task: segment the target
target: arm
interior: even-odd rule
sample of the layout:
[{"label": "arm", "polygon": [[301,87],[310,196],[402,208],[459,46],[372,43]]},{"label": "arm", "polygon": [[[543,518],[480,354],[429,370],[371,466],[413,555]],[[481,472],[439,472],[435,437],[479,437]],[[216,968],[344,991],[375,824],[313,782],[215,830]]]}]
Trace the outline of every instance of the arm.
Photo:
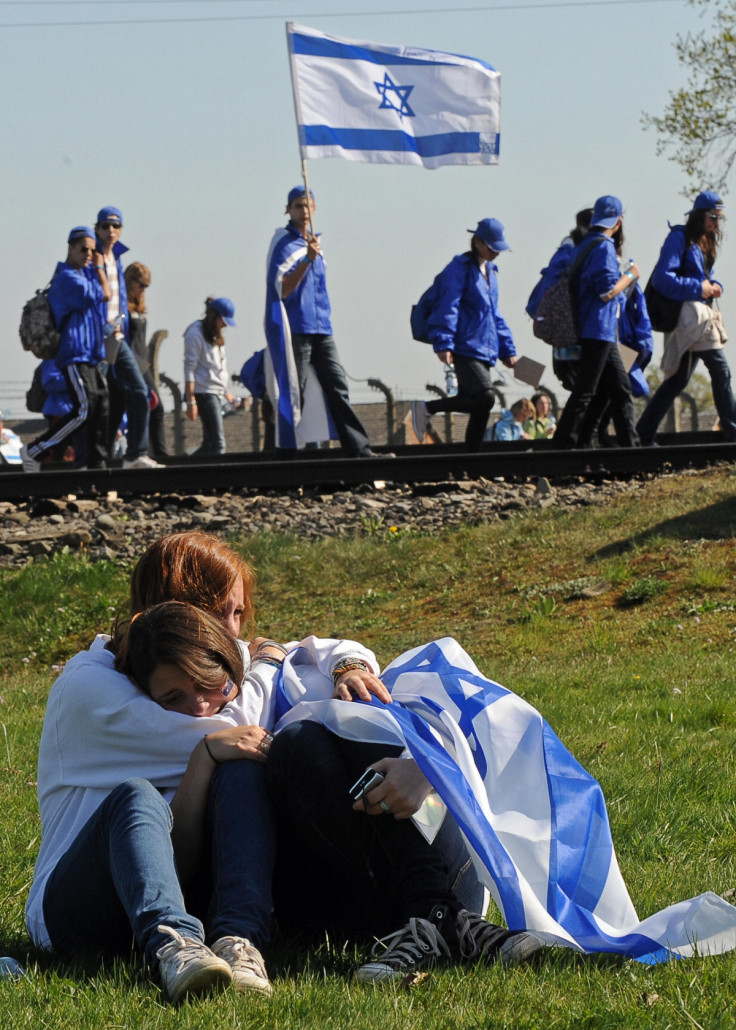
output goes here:
[{"label": "arm", "polygon": [[429,321],[428,334],[434,350],[440,355],[440,360],[448,364],[452,363],[441,356],[444,353],[454,351],[460,306],[466,282],[466,263],[456,258],[438,275],[435,306]]},{"label": "arm", "polygon": [[[721,295],[711,291],[712,283],[706,276],[699,248],[692,244],[688,249],[684,229],[676,228],[670,232],[663,245],[656,265],[652,275],[652,285],[662,294],[672,300],[679,301],[693,301]],[[683,264],[690,265],[689,274],[683,274]]]},{"label": "arm", "polygon": [[623,275],[620,276],[612,288],[604,294],[601,294],[601,300],[608,302],[618,296],[628,287],[639,278],[639,270],[637,264],[632,264]]},{"label": "arm", "polygon": [[198,413],[195,395],[195,370],[200,358],[203,343],[203,339],[198,324],[194,323],[186,331],[184,335],[184,372],[185,386],[186,418],[192,421],[196,421]]},{"label": "arm", "polygon": [[314,262],[321,254],[321,248],[319,238],[315,237],[310,237],[307,241],[307,249],[306,256],[299,261],[288,273],[283,276],[281,283],[281,294],[282,300],[287,298],[297,287],[307,273]]}]

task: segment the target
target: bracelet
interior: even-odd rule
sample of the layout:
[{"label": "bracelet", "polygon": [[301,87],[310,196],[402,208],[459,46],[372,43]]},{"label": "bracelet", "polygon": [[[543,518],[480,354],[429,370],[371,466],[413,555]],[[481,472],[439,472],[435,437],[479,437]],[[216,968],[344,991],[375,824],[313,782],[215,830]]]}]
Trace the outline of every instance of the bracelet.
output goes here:
[{"label": "bracelet", "polygon": [[634,281],[634,276],[632,272],[628,271],[624,274],[628,277],[633,281]]},{"label": "bracelet", "polygon": [[195,401],[187,401],[186,403],[187,407],[192,407],[197,406],[197,402]]},{"label": "bracelet", "polygon": [[261,652],[261,650],[267,647],[274,647],[280,650],[283,654],[285,656],[288,650],[280,643],[274,640],[263,640],[258,646],[257,650],[257,654]]},{"label": "bracelet", "polygon": [[256,661],[270,665],[276,668],[281,668],[283,661],[283,657],[278,658],[272,655],[260,654],[257,653],[254,659]]},{"label": "bracelet", "polygon": [[216,765],[221,764],[213,755],[211,750],[207,738],[206,733],[203,738],[204,743],[208,754],[211,759]]},{"label": "bracelet", "polygon": [[355,670],[370,672],[368,664],[362,659],[352,656],[348,656],[341,660],[333,669],[332,674],[333,682],[337,687],[337,681],[344,673]]}]

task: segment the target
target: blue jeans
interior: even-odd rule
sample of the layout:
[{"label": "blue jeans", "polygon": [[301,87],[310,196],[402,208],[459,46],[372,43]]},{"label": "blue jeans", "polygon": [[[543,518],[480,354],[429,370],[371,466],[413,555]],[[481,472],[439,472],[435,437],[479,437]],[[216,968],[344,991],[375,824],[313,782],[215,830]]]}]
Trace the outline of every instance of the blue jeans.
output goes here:
[{"label": "blue jeans", "polygon": [[267,794],[264,765],[247,759],[222,763],[216,768],[210,784],[207,815],[207,830],[211,876],[211,889],[205,922],[207,943],[212,943],[220,937],[230,935],[248,938],[261,951],[269,941],[272,906],[272,881],[275,852],[275,831],[270,801]]},{"label": "blue jeans", "polygon": [[457,910],[462,907],[477,911],[481,906],[483,894],[457,825],[448,814],[431,846],[410,820],[396,820],[389,814],[374,816],[353,810],[348,790],[366,767],[379,759],[399,754],[402,748],[345,740],[314,722],[293,723],[275,736],[266,766],[267,781],[274,808],[278,835],[274,896],[276,914],[280,927],[287,932],[320,935],[326,932],[353,939],[380,937],[401,927],[413,916],[427,917],[435,903],[442,902]]},{"label": "blue jeans", "polygon": [[736,441],[736,402],[732,391],[730,370],[723,349],[697,352],[688,352],[684,354],[675,373],[663,381],[649,402],[638,422],[637,427],[642,443],[647,446],[653,443],[659,426],[675,399],[686,387],[697,365],[698,361],[702,360],[708,371],[710,377],[714,401],[720,420],[721,429],[726,440],[732,442]]},{"label": "blue jeans", "polygon": [[478,451],[482,443],[490,412],[494,404],[495,396],[492,391],[491,367],[490,363],[460,355],[453,355],[458,384],[458,394],[454,397],[432,400],[426,403],[427,411],[431,414],[445,411],[467,413],[469,417],[466,429],[465,444],[468,451]]},{"label": "blue jeans", "polygon": [[54,952],[61,955],[89,949],[107,953],[129,953],[133,938],[150,965],[156,966],[156,951],[171,939],[157,930],[159,924],[167,925],[189,937],[204,941],[204,931],[201,922],[187,913],[177,876],[170,833],[171,813],[168,804],[149,781],[131,778],[115,788],[90,818],[70,848],[62,857],[47,882],[44,894],[44,916]]},{"label": "blue jeans", "polygon": [[334,338],[330,335],[293,333],[292,345],[298,376],[300,395],[303,401],[309,365],[312,365],[325,397],[326,402],[343,448],[350,457],[370,454],[370,442],[364,427],[351,407],[345,373],[338,356]]},{"label": "blue jeans", "polygon": [[202,444],[194,453],[201,456],[222,454],[226,453],[226,448],[222,412],[222,400],[219,395],[204,393],[196,393],[195,397],[202,426],[203,434]]},{"label": "blue jeans", "polygon": [[[147,453],[149,444],[148,436],[149,414],[148,390],[131,347],[127,341],[122,340],[111,374],[111,383],[114,381],[122,392],[124,401],[124,409],[127,414],[127,442],[126,459],[133,460]],[[110,427],[110,432],[113,436],[119,427],[119,423]],[[115,390],[114,385],[111,390],[112,395]]]}]

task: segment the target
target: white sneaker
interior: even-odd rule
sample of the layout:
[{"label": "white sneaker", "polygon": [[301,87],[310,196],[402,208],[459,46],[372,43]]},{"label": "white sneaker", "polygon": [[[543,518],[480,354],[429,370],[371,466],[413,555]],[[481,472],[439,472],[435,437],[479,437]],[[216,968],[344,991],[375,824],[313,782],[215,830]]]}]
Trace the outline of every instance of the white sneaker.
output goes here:
[{"label": "white sneaker", "polygon": [[226,936],[218,939],[212,946],[212,952],[227,963],[232,972],[234,986],[236,990],[241,992],[254,991],[271,996],[273,988],[268,979],[264,961],[261,952],[246,939],[234,936]]},{"label": "white sneaker", "polygon": [[135,469],[158,468],[165,467],[148,456],[144,454],[130,460],[124,459],[123,462],[123,469]]},{"label": "white sneaker", "polygon": [[171,936],[172,940],[162,946],[156,953],[159,964],[159,976],[166,995],[173,1004],[177,1003],[187,994],[199,995],[227,987],[232,981],[233,975],[227,962],[217,956],[199,940],[184,937],[175,930],[165,925],[159,925],[158,930]]},{"label": "white sneaker", "polygon": [[423,443],[428,421],[428,414],[425,401],[413,401],[411,404],[411,411],[412,427],[415,434],[420,443]]},{"label": "white sneaker", "polygon": [[41,462],[30,456],[28,453],[26,445],[22,445],[19,451],[22,461],[23,472],[35,473],[39,472],[41,468]]}]

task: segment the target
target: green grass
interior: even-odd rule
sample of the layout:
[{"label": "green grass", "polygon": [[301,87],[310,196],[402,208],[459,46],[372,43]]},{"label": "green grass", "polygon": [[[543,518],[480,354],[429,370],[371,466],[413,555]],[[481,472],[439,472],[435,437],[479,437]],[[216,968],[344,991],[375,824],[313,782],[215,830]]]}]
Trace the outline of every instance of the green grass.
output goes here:
[{"label": "green grass", "polygon": [[[312,542],[274,533],[234,541],[258,567],[258,633],[289,640],[311,633],[360,638],[386,663],[400,651],[436,636],[455,635],[484,671],[536,705],[580,761],[599,779],[605,792],[620,865],[640,917],[709,889],[723,894],[736,889],[736,813],[733,802],[736,696],[736,506],[733,475],[723,470],[653,480],[646,492],[573,511],[534,510],[491,525],[468,527],[430,537],[371,523],[362,538]],[[21,984],[0,983],[0,1021],[3,1027],[74,1028],[311,1028],[590,1027],[732,1027],[736,1021],[736,958],[732,955],[650,968],[608,957],[552,953],[531,969],[438,970],[412,990],[366,988],[349,978],[358,955],[335,944],[307,956],[276,950],[268,959],[276,990],[271,1001],[227,995],[171,1010],[136,964],[72,966],[55,963],[30,950],[21,917],[40,834],[35,799],[35,759],[45,700],[57,665],[109,626],[114,610],[125,597],[129,568],[65,556],[1,574],[3,636],[0,645],[0,952],[27,960],[32,977]]]}]

